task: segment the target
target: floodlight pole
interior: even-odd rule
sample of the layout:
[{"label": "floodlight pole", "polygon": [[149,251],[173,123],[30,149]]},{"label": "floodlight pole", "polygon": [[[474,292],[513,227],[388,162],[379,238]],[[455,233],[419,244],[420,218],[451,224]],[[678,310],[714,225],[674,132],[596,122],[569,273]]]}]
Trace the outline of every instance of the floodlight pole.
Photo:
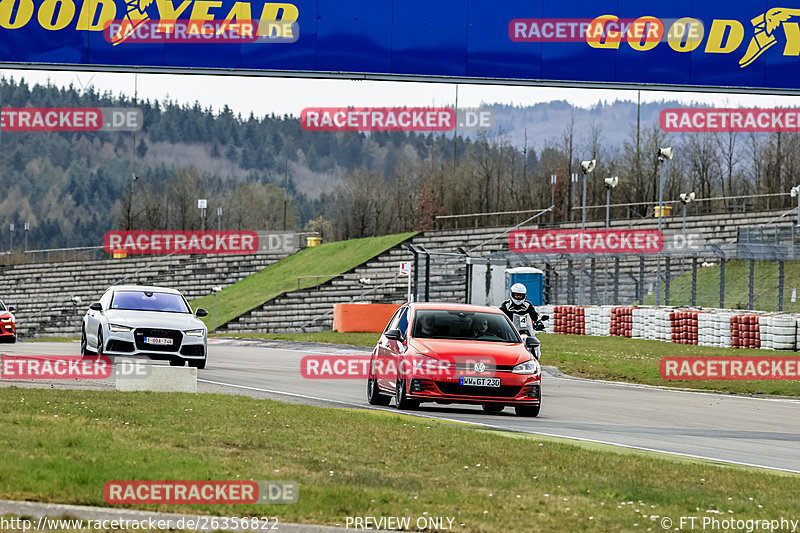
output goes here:
[{"label": "floodlight pole", "polygon": [[684,200],[682,203],[683,203],[683,215],[682,228],[683,240],[684,248],[686,245],[686,230],[687,210],[688,202]]},{"label": "floodlight pole", "polygon": [[[659,192],[658,225],[658,231],[663,237],[662,230],[663,208],[663,165],[665,161],[665,157],[659,153],[658,157],[659,165]],[[660,307],[660,298],[661,292],[660,288],[661,274],[661,258],[660,253],[657,256],[657,268],[656,291],[656,298],[655,305]]]},{"label": "floodlight pole", "polygon": [[582,203],[582,230],[586,230],[586,206],[587,184],[587,173],[584,169],[583,174],[583,180]]}]

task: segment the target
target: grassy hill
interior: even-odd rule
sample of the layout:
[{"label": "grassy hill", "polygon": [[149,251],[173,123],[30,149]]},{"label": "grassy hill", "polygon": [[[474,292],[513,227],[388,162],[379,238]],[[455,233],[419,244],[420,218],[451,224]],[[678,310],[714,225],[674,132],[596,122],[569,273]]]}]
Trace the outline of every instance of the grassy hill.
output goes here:
[{"label": "grassy hill", "polygon": [[[416,234],[412,232],[392,235],[333,242],[307,248],[281,260],[254,274],[224,289],[217,294],[216,321],[217,327],[283,293],[303,288],[313,287],[323,283],[338,275],[348,271],[415,235]],[[214,301],[213,294],[192,301],[193,308],[202,307],[212,312]],[[213,318],[211,314],[204,321],[211,330]],[[323,276],[314,278],[299,278],[303,276]]]},{"label": "grassy hill", "polygon": [[[773,262],[756,262],[754,281],[754,310],[778,311],[778,285],[779,279],[778,264]],[[727,261],[725,268],[725,307],[735,309],[747,309],[749,296],[749,262],[743,260]],[[698,267],[697,282],[697,305],[703,307],[719,307],[720,267],[718,263],[712,266]],[[687,259],[685,273],[670,282],[670,305],[676,306],[691,305],[691,288],[692,282],[691,261]],[[800,313],[800,301],[791,302],[792,288],[800,288],[800,262],[785,262],[783,310],[787,312]],[[655,302],[655,294],[645,297],[645,304],[652,306]],[[664,304],[664,287],[662,283],[660,304]]]}]

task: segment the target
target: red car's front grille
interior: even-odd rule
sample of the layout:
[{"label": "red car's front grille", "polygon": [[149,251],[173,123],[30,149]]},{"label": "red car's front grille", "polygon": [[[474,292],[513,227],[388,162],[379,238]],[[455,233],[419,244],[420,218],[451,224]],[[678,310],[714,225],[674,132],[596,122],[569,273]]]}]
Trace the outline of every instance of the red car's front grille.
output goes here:
[{"label": "red car's front grille", "polygon": [[512,398],[518,396],[521,390],[521,386],[510,386],[502,385],[499,387],[485,387],[461,385],[456,382],[450,382],[434,381],[436,385],[443,394],[450,395],[466,396],[487,397],[497,397]]}]

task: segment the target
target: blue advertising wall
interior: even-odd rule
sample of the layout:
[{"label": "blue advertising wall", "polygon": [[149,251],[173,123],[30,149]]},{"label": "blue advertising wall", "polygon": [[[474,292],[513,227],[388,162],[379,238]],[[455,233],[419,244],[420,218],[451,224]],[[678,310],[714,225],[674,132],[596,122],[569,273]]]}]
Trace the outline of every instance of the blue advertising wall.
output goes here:
[{"label": "blue advertising wall", "polygon": [[[435,0],[295,0],[289,4],[255,0],[5,0],[0,0],[0,63],[9,66],[108,68],[142,67],[151,70],[188,69],[223,69],[265,74],[283,72],[310,75],[436,77],[501,80],[523,83],[655,84],[671,86],[800,90],[800,2],[680,0],[661,1],[619,0]],[[276,21],[293,25],[282,38],[253,43],[134,42],[131,38],[112,45],[102,31],[107,22],[127,19],[134,23],[174,19]],[[604,15],[627,22],[649,16],[663,22],[665,35],[679,18],[673,42],[615,42],[611,32],[592,47],[584,37],[567,42],[557,38],[543,38],[536,42],[514,41],[514,21],[577,20],[589,21]],[[687,24],[699,31],[692,36],[678,30]]]}]

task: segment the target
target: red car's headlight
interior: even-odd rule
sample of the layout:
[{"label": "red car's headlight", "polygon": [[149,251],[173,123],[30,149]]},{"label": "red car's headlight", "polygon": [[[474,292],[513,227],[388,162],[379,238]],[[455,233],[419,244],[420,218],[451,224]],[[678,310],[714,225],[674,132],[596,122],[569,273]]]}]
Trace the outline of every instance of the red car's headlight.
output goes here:
[{"label": "red car's headlight", "polygon": [[539,373],[541,367],[536,359],[532,359],[518,364],[514,366],[512,372],[518,374],[527,374],[534,375]]}]

